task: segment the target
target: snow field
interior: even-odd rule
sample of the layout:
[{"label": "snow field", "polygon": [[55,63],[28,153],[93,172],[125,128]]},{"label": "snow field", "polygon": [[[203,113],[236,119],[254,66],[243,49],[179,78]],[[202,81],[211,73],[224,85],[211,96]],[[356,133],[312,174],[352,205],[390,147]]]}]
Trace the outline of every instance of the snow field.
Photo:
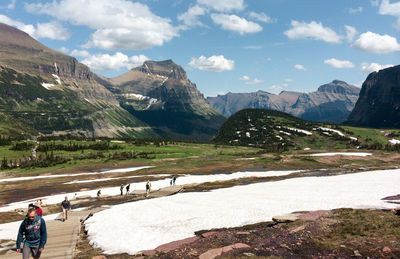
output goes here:
[{"label": "snow field", "polygon": [[128,253],[133,254],[139,251],[150,249],[169,242],[193,236],[195,231],[226,227],[240,226],[270,220],[273,216],[285,214],[295,211],[308,211],[349,207],[356,208],[389,208],[396,207],[396,204],[390,204],[380,200],[386,196],[399,193],[398,184],[400,180],[400,170],[383,170],[335,176],[294,178],[275,182],[267,182],[215,190],[210,192],[198,193],[184,193],[171,196],[117,205],[107,210],[97,213],[87,221],[86,226],[91,244],[104,250],[106,254]]},{"label": "snow field", "polygon": [[[207,182],[224,181],[249,177],[268,177],[288,175],[300,171],[263,171],[261,172],[238,172],[230,174],[202,175],[187,175],[178,177],[176,181],[177,185],[198,184]],[[41,198],[45,205],[48,205],[60,203],[67,196],[71,200],[75,198],[75,192],[77,197],[85,196],[96,197],[99,189],[101,190],[102,195],[120,195],[120,186],[116,186],[114,187],[101,188],[92,190],[57,194],[55,195],[45,196],[8,204],[6,206],[0,207],[0,212],[9,211],[20,208],[26,208],[29,204],[38,200]],[[151,182],[152,190],[155,190],[169,186],[171,178],[164,179]],[[130,191],[137,190],[145,190],[146,181],[141,182],[131,182]],[[97,180],[89,180],[93,182]]]}]

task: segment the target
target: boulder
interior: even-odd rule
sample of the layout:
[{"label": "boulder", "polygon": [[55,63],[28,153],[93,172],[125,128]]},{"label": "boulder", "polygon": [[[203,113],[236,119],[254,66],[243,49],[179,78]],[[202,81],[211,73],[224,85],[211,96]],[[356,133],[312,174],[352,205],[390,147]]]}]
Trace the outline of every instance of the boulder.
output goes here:
[{"label": "boulder", "polygon": [[236,243],[236,244],[223,247],[219,248],[211,249],[204,253],[199,256],[199,259],[213,259],[223,254],[224,253],[237,249],[250,248],[250,246],[246,244],[240,243]]},{"label": "boulder", "polygon": [[175,241],[159,246],[156,248],[154,249],[158,252],[162,252],[167,253],[173,250],[177,249],[183,245],[192,243],[200,239],[198,238],[200,237],[190,237],[192,238],[188,238],[181,240]]},{"label": "boulder", "polygon": [[217,235],[219,233],[215,231],[210,231],[212,232],[208,232],[201,234],[201,237],[206,238]]},{"label": "boulder", "polygon": [[98,256],[95,256],[91,258],[93,259],[107,259],[107,257],[102,255]]}]

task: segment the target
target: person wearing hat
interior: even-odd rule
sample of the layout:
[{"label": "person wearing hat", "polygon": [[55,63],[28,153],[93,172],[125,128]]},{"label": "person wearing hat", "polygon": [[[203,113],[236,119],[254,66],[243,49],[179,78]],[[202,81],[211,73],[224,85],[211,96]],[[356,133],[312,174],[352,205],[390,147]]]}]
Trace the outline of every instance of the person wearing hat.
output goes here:
[{"label": "person wearing hat", "polygon": [[35,202],[33,205],[34,209],[35,207],[36,213],[37,215],[42,216],[43,216],[43,212],[41,208],[41,206],[39,202]]}]

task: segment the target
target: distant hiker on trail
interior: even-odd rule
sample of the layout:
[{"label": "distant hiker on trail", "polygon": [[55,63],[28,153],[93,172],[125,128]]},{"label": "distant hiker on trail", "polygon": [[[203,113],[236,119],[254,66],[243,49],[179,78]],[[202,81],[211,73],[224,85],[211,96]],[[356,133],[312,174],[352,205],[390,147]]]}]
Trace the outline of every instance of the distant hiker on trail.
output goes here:
[{"label": "distant hiker on trail", "polygon": [[74,193],[73,199],[77,199],[77,193]]},{"label": "distant hiker on trail", "polygon": [[43,202],[41,198],[39,201],[40,206],[44,205],[43,204]]},{"label": "distant hiker on trail", "polygon": [[71,208],[70,201],[69,203],[68,198],[69,197],[65,196],[65,200],[61,203],[62,211],[63,209],[63,218],[62,220],[63,222],[68,219],[68,212]]},{"label": "distant hiker on trail", "polygon": [[171,187],[173,183],[173,179],[171,179],[170,181],[170,185]]},{"label": "distant hiker on trail", "polygon": [[97,197],[100,197],[101,195],[101,190],[98,190],[97,195]]},{"label": "distant hiker on trail", "polygon": [[146,187],[146,198],[148,196],[151,190],[151,184],[149,180],[147,180]]},{"label": "distant hiker on trail", "polygon": [[122,184],[121,183],[120,190],[120,194],[122,197],[123,193],[124,185]]},{"label": "distant hiker on trail", "polygon": [[[41,216],[37,215],[35,209],[32,208],[28,211],[27,218],[23,220],[19,228],[16,245],[16,250],[18,253],[22,253],[22,258],[25,259],[31,258],[38,259],[43,251],[45,245],[47,241],[47,233],[45,221]],[[21,248],[21,242],[24,243],[22,251]]]},{"label": "distant hiker on trail", "polygon": [[126,195],[130,194],[129,193],[130,188],[130,184],[129,183],[126,187]]},{"label": "distant hiker on trail", "polygon": [[33,206],[36,211],[37,215],[42,216],[43,216],[43,212],[42,210],[39,202],[35,202],[33,205]]},{"label": "distant hiker on trail", "polygon": [[172,181],[173,179],[173,185],[175,185],[176,180],[176,176],[173,176]]}]

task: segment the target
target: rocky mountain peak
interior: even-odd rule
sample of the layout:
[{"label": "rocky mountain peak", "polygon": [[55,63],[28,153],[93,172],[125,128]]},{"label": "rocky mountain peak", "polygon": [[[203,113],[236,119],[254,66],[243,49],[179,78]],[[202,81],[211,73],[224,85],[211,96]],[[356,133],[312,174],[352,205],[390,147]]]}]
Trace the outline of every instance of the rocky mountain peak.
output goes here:
[{"label": "rocky mountain peak", "polygon": [[134,70],[142,72],[148,74],[158,75],[159,76],[171,78],[178,80],[187,80],[187,76],[186,73],[181,66],[180,66],[175,63],[170,59],[169,60],[161,61],[145,61],[142,66],[132,69]]},{"label": "rocky mountain peak", "polygon": [[338,80],[334,80],[330,83],[326,84],[320,86],[317,91],[320,92],[330,93],[343,94],[353,94],[357,95],[360,91],[360,88],[356,87],[357,86],[350,85],[343,81]]}]

